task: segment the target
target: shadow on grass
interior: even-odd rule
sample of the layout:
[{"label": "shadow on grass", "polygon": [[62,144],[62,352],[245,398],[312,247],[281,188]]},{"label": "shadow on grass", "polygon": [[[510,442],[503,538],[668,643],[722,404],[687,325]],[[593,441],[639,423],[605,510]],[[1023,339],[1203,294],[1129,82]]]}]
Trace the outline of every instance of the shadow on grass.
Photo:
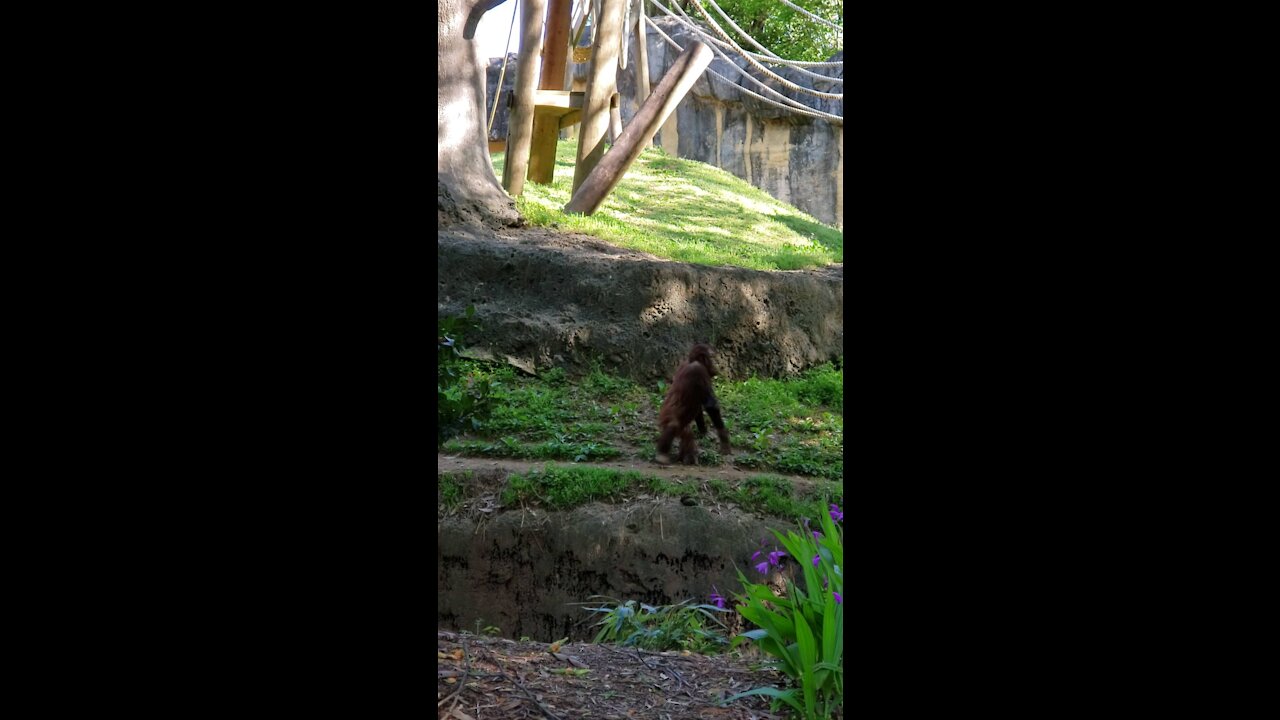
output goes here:
[{"label": "shadow on grass", "polygon": [[806,219],[792,215],[777,215],[772,219],[802,236],[810,238],[829,250],[842,254],[843,244],[843,232]]}]

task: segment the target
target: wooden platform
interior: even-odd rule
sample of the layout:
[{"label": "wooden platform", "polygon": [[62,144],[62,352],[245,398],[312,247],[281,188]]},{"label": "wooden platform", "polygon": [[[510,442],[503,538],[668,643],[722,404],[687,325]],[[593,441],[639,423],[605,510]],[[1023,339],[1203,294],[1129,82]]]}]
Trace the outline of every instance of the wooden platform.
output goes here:
[{"label": "wooden platform", "polygon": [[[562,129],[580,122],[585,98],[585,92],[567,91],[535,90],[535,115],[540,115],[558,118],[558,127]],[[497,140],[489,139],[489,153],[506,152],[506,140]],[[508,107],[510,107],[512,96],[508,96]]]}]

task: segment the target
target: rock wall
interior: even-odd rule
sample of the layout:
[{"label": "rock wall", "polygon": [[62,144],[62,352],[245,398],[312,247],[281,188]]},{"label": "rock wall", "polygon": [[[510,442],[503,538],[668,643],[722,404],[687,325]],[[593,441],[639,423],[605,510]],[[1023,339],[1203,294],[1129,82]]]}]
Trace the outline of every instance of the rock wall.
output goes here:
[{"label": "rock wall", "polygon": [[[796,206],[824,223],[843,228],[843,123],[794,114],[741,92],[744,87],[758,93],[765,93],[717,57],[709,67],[731,81],[726,82],[704,73],[654,140],[669,153],[717,166],[753,184],[778,199]],[[655,87],[679,54],[651,28],[647,35],[650,86]],[[786,89],[739,58],[736,65],[780,92],[812,108],[843,117],[843,102],[811,96]],[[637,56],[633,42],[629,47],[628,68],[618,72],[621,115],[625,126],[639,109],[635,99],[635,65]],[[490,139],[506,138],[506,95],[513,88],[515,59],[512,55],[504,80],[503,93]],[[825,92],[843,92],[843,85],[809,78],[792,69],[770,68],[795,84]],[[687,47],[695,36],[671,18],[663,17],[655,21],[680,47]],[[502,58],[490,59],[488,69],[489,103],[496,91]],[[843,79],[843,68],[814,68],[816,72]],[[586,65],[570,65],[584,81]],[[829,59],[843,60],[843,51]]]}]

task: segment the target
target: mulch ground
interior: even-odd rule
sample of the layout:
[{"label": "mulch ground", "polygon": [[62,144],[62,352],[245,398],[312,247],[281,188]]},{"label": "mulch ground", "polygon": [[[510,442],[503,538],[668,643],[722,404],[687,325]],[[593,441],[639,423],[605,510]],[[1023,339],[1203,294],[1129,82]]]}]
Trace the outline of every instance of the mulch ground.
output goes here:
[{"label": "mulch ground", "polygon": [[783,720],[786,708],[770,714],[768,697],[752,696],[721,706],[721,699],[761,686],[785,687],[785,678],[774,670],[753,670],[747,661],[723,656],[706,656],[676,652],[653,652],[600,644],[576,643],[560,646],[438,630],[438,718],[463,720],[544,718],[550,720],[589,718],[600,720],[675,720],[685,718],[712,718],[718,720]]}]

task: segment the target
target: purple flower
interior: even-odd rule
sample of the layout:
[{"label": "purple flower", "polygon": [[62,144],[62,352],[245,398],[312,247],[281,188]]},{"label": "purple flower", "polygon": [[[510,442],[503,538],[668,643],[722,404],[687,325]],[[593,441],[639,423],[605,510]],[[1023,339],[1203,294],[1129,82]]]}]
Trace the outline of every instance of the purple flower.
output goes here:
[{"label": "purple flower", "polygon": [[751,556],[751,560],[753,561],[757,559],[761,554],[762,553],[758,550]]},{"label": "purple flower", "polygon": [[830,515],[833,521],[837,522],[841,522],[844,515],[836,504],[830,504]]},{"label": "purple flower", "polygon": [[725,599],[722,595],[718,593],[718,589],[713,585],[713,593],[710,594],[710,599],[719,609],[725,609]]},{"label": "purple flower", "polygon": [[812,559],[813,566],[816,567],[820,564],[820,555],[815,555]]},{"label": "purple flower", "polygon": [[756,570],[761,574],[767,573],[768,567],[768,562],[761,562],[755,566]]},{"label": "purple flower", "polygon": [[786,556],[786,553],[781,551],[775,551],[770,553],[769,554],[769,563],[778,567],[780,558]]},{"label": "purple flower", "polygon": [[838,592],[833,591],[833,594],[837,604],[842,604],[842,597],[840,593]]},{"label": "purple flower", "polygon": [[813,536],[815,541],[821,539],[823,536],[821,532],[814,530],[816,531],[812,531]]}]

